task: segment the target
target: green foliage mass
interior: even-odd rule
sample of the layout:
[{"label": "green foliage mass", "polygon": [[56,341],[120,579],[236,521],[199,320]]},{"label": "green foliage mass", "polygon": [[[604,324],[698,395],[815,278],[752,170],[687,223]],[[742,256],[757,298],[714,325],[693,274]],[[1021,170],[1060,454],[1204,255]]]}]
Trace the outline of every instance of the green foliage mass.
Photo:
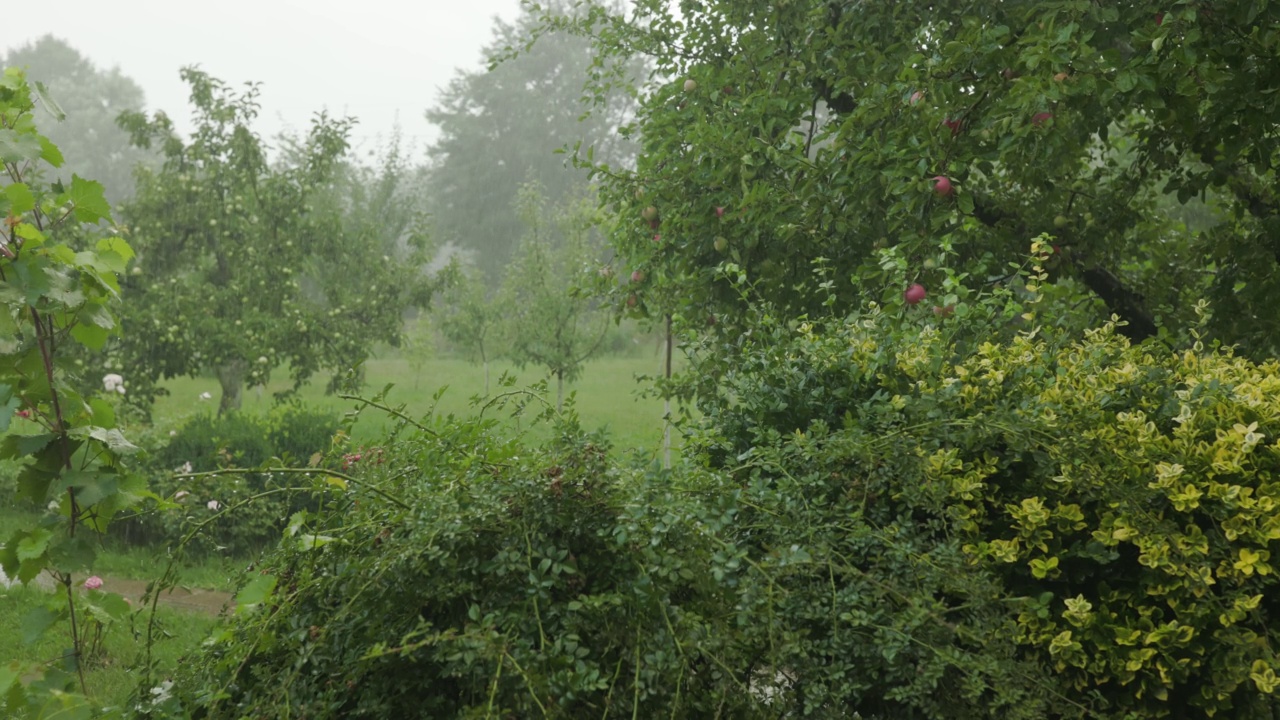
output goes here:
[{"label": "green foliage mass", "polygon": [[[1058,295],[1052,318],[1095,325],[1117,314],[1133,339],[1167,333],[1185,343],[1197,300],[1210,299],[1213,317],[1206,332],[1256,359],[1275,355],[1280,326],[1268,307],[1280,291],[1280,207],[1274,175],[1280,160],[1274,121],[1280,114],[1280,5],[1252,0],[1213,2],[862,2],[731,0],[679,3],[643,0],[622,14],[600,4],[573,21],[548,15],[545,28],[589,35],[602,59],[649,57],[655,69],[630,132],[643,144],[634,172],[597,168],[603,199],[625,218],[612,238],[620,254],[649,277],[639,299],[654,317],[673,309],[699,325],[710,311],[735,333],[746,307],[723,271],[746,274],[754,293],[791,318],[819,308],[810,265],[820,257],[830,263],[841,309],[901,294],[877,261],[878,250],[895,247],[916,280],[941,299],[944,285],[960,277],[969,287],[1008,279],[1007,263],[1020,261],[1027,238],[1052,232],[1061,251],[1050,277]],[[1206,200],[1210,217],[1187,225],[1176,204]],[[654,244],[646,207],[658,210],[663,242]],[[938,176],[949,178],[950,194],[934,191]]]},{"label": "green foliage mass", "polygon": [[[1271,550],[1280,534],[1275,477],[1280,461],[1280,367],[1203,349],[1177,353],[1132,346],[1109,326],[1078,339],[1022,332],[988,343],[993,318],[894,317],[873,309],[822,326],[757,319],[753,335],[739,341],[740,364],[702,404],[705,419],[690,441],[697,462],[671,475],[608,463],[601,441],[560,425],[559,439],[541,450],[492,439],[483,422],[444,423],[387,444],[386,463],[372,468],[325,513],[296,520],[292,536],[263,566],[276,590],[255,614],[243,615],[180,682],[182,700],[208,717],[274,716],[286,705],[311,717],[696,717],[1029,718],[1266,717],[1275,710],[1277,578]],[[998,320],[1005,308],[986,303]]]},{"label": "green foliage mass", "polygon": [[242,555],[262,549],[275,541],[293,512],[316,507],[304,479],[267,470],[240,474],[190,476],[230,468],[253,470],[274,464],[297,467],[310,465],[315,454],[329,455],[341,423],[334,414],[285,404],[262,417],[241,412],[198,416],[185,423],[167,443],[150,454],[145,469],[151,476],[150,489],[172,502],[136,515],[113,526],[113,531],[133,543],[175,546],[199,523],[210,521],[185,546],[197,552],[216,550]]}]

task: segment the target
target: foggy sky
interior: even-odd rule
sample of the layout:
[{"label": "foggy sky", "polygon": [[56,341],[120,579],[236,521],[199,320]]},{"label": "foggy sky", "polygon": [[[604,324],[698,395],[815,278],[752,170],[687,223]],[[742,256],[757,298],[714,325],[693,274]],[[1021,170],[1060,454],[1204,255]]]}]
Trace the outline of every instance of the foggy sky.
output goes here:
[{"label": "foggy sky", "polygon": [[256,130],[268,138],[285,129],[305,131],[314,112],[324,109],[335,115],[353,115],[360,120],[353,134],[354,144],[367,146],[389,132],[398,120],[404,137],[419,148],[435,137],[435,130],[422,116],[458,68],[480,69],[480,50],[491,41],[494,15],[511,22],[519,13],[519,0],[221,0],[200,3],[189,0],[65,0],[45,6],[39,3],[22,13],[22,22],[6,26],[3,40],[5,52],[51,33],[68,42],[102,69],[116,66],[145,89],[148,111],[164,109],[184,134],[190,126],[186,88],[177,75],[182,66],[192,64],[235,86],[249,80],[261,82],[261,111]]}]

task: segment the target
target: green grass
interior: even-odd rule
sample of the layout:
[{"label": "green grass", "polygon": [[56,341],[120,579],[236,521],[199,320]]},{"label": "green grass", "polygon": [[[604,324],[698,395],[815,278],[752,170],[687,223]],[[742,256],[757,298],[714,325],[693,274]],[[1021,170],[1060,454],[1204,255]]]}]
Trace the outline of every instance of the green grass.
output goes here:
[{"label": "green grass", "polygon": [[[30,613],[54,599],[50,593],[38,589],[15,586],[5,589],[0,587],[0,658],[5,662],[16,660],[33,673],[46,663],[56,662],[70,645],[67,623],[58,623],[32,643],[26,643],[24,621]],[[148,613],[135,615],[133,629],[127,624],[116,624],[106,629],[103,638],[104,657],[86,663],[85,678],[90,697],[101,705],[117,705],[124,702],[138,682],[138,675],[130,669],[145,649],[144,640]],[[158,678],[163,678],[167,670],[176,667],[180,659],[209,635],[218,621],[213,617],[190,612],[161,608],[157,614],[161,634],[153,646],[153,658],[157,662]]]},{"label": "green grass", "polygon": [[[656,452],[661,446],[663,431],[663,402],[658,398],[639,398],[642,385],[635,380],[638,375],[658,373],[658,358],[608,358],[590,361],[579,380],[566,386],[566,394],[576,392],[575,407],[586,429],[606,428],[618,451]],[[363,395],[371,396],[389,383],[396,385],[387,399],[392,406],[404,404],[410,417],[420,417],[433,407],[433,396],[439,388],[446,388],[435,409],[438,416],[468,416],[479,412],[470,401],[484,392],[483,370],[478,366],[456,359],[432,359],[424,363],[419,371],[403,358],[375,358],[366,364],[367,382]],[[160,398],[154,407],[157,422],[177,423],[192,414],[215,411],[220,391],[217,381],[211,377],[173,379],[164,384],[171,394]],[[304,404],[343,412],[355,406],[354,402],[323,394],[326,378],[317,378],[300,391]],[[266,412],[273,404],[272,394],[291,386],[283,371],[264,390],[250,389],[244,393],[242,409],[249,412]],[[503,392],[497,381],[504,371],[517,377],[516,388],[524,388],[546,378],[533,367],[520,371],[508,363],[494,363],[490,366],[492,395]],[[368,412],[356,427],[357,440],[375,440],[388,423],[380,413]],[[549,402],[555,402],[555,383],[549,382]],[[212,394],[212,400],[198,400],[204,391]],[[505,417],[501,410],[489,410],[497,417]]]}]

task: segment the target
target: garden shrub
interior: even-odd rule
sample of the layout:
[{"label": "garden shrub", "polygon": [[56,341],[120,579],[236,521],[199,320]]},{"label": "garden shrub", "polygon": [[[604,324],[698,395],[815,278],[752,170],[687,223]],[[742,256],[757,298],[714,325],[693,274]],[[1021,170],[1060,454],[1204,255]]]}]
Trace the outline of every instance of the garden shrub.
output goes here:
[{"label": "garden shrub", "polygon": [[[975,327],[953,320],[900,324],[874,311],[828,328],[765,326],[743,349],[742,362],[721,381],[720,395],[703,403],[704,431],[695,442],[709,464],[736,475],[805,487],[808,503],[827,503],[833,490],[862,495],[859,521],[892,535],[930,526],[935,548],[957,547],[971,572],[993,579],[1010,612],[1005,635],[1032,666],[1047,667],[1061,697],[1052,717],[1272,717],[1276,712],[1278,583],[1272,556],[1280,524],[1280,365],[1251,363],[1226,351],[1173,351],[1157,345],[1134,347],[1107,326],[1071,343],[1024,334],[1002,343],[972,343]],[[752,511],[756,523],[776,525],[777,505]],[[963,356],[955,349],[965,336],[976,350]],[[903,564],[903,572],[918,573],[921,557]]]},{"label": "garden shrub", "polygon": [[979,331],[991,318],[892,319],[873,310],[829,325],[759,323],[750,335],[733,339],[741,360],[702,401],[700,426],[688,441],[693,464],[670,473],[609,463],[601,441],[562,427],[558,441],[539,449],[497,439],[479,421],[457,422],[386,442],[385,464],[353,467],[356,481],[318,513],[295,516],[281,546],[246,584],[235,621],[177,681],[174,699],[196,717],[808,717],[881,719],[1274,717],[1276,577],[1270,554],[1280,526],[1275,504],[1280,456],[1280,369],[1213,351],[1133,347],[1107,327],[1074,341],[1028,333],[984,344]]},{"label": "garden shrub", "polygon": [[[148,462],[152,490],[162,497],[174,499],[178,507],[157,509],[119,524],[117,530],[132,542],[174,542],[190,529],[189,522],[206,520],[252,496],[274,490],[283,491],[262,497],[224,513],[193,539],[192,550],[224,549],[234,553],[250,552],[276,541],[289,515],[301,509],[315,508],[306,479],[268,472],[178,478],[178,473],[203,472],[232,468],[252,469],[262,467],[278,457],[285,464],[308,465],[315,454],[327,455],[340,424],[336,416],[324,411],[284,405],[263,416],[244,413],[195,416],[175,432],[168,442],[152,452]],[[296,492],[282,492],[293,487]]]}]

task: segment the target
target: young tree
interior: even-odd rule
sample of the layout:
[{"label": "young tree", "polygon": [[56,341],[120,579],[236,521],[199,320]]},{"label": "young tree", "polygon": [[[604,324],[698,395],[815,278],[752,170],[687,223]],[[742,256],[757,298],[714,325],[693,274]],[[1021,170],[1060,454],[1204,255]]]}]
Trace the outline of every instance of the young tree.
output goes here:
[{"label": "young tree", "polygon": [[507,270],[500,303],[506,315],[511,357],[518,367],[534,364],[544,366],[557,380],[557,408],[562,407],[565,381],[574,381],[581,372],[584,362],[599,350],[610,320],[594,296],[585,290],[594,282],[596,245],[593,236],[600,222],[599,212],[593,209],[588,198],[557,206],[551,206],[536,184],[528,184],[519,192],[519,209],[526,226],[526,231]]},{"label": "young tree", "polygon": [[[431,160],[430,185],[436,231],[440,239],[471,251],[478,266],[489,279],[499,281],[522,230],[521,219],[515,208],[519,187],[530,178],[539,182],[548,200],[555,204],[581,191],[588,174],[570,166],[560,148],[578,148],[603,163],[626,166],[635,153],[632,141],[614,132],[633,111],[633,100],[627,91],[634,64],[596,66],[589,42],[565,33],[516,54],[516,50],[529,45],[538,17],[525,10],[513,24],[495,20],[493,42],[483,52],[488,72],[461,72],[442,93],[435,105],[426,113],[427,120],[440,128],[440,139],[428,149]],[[602,79],[601,91],[584,99],[583,84],[588,72]],[[550,12],[565,13],[565,2],[551,2],[547,7]]]},{"label": "young tree", "polygon": [[437,314],[440,331],[447,340],[470,361],[482,363],[484,375],[484,395],[489,395],[490,381],[489,362],[501,340],[499,334],[503,317],[503,311],[495,297],[491,297],[481,275],[473,268],[460,273],[457,282],[444,293]]},{"label": "young tree", "polygon": [[1,63],[6,66],[25,67],[29,78],[44,85],[66,115],[58,122],[47,122],[47,136],[61,148],[68,161],[59,168],[49,169],[53,176],[69,183],[73,174],[94,178],[103,183],[107,197],[113,204],[133,196],[134,169],[138,164],[158,165],[156,153],[132,145],[128,132],[117,126],[116,119],[122,112],[142,110],[145,100],[143,89],[117,68],[102,70],[63,40],[47,35],[26,45],[10,50]]},{"label": "young tree", "polygon": [[[687,319],[719,315],[719,328],[732,330],[746,307],[731,279],[746,278],[753,297],[769,299],[793,317],[821,310],[828,294],[814,290],[829,278],[845,309],[873,301],[900,308],[906,286],[918,281],[941,311],[965,312],[973,290],[1009,281],[1009,263],[1024,264],[1029,240],[1043,232],[1057,236],[1045,321],[1091,326],[1114,314],[1126,322],[1123,332],[1138,340],[1169,332],[1177,343],[1197,323],[1196,302],[1209,301],[1211,336],[1258,357],[1280,352],[1280,315],[1265,310],[1280,293],[1280,198],[1274,190],[1274,168],[1280,165],[1275,119],[1280,116],[1280,6],[1248,0],[1168,3],[790,2],[712,0],[694,3],[638,2],[626,17],[601,6],[573,21],[549,15],[545,28],[591,35],[604,62],[639,55],[653,58],[656,79],[644,90],[637,130],[644,143],[635,173],[600,170],[601,198],[628,218],[611,239],[628,261],[650,277],[639,301],[663,311],[661,299],[678,298]],[[1181,203],[1201,195],[1218,211],[1218,222],[1190,228],[1160,205],[1170,195]],[[663,243],[651,243],[650,214],[660,222]],[[823,280],[811,272],[818,260],[830,271]]]},{"label": "young tree", "polygon": [[[154,393],[157,380],[213,368],[222,387],[220,413],[238,407],[244,382],[264,383],[275,368],[288,365],[295,389],[320,369],[345,370],[360,366],[375,341],[397,342],[402,328],[402,311],[410,304],[424,302],[430,287],[424,280],[418,252],[424,249],[425,235],[414,230],[388,234],[376,229],[379,215],[395,207],[395,193],[373,193],[384,200],[368,202],[339,197],[332,190],[341,186],[350,121],[317,116],[306,139],[290,146],[276,164],[268,162],[268,148],[251,126],[258,109],[254,84],[239,93],[199,70],[188,68],[181,75],[191,85],[196,129],[190,141],[177,137],[165,116],[128,115],[125,122],[142,145],[160,141],[166,162],[159,171],[140,173],[137,198],[124,209],[134,233],[139,262],[129,284],[131,302],[126,322],[134,330],[119,350],[144,398]],[[360,212],[348,212],[355,201]]]}]

